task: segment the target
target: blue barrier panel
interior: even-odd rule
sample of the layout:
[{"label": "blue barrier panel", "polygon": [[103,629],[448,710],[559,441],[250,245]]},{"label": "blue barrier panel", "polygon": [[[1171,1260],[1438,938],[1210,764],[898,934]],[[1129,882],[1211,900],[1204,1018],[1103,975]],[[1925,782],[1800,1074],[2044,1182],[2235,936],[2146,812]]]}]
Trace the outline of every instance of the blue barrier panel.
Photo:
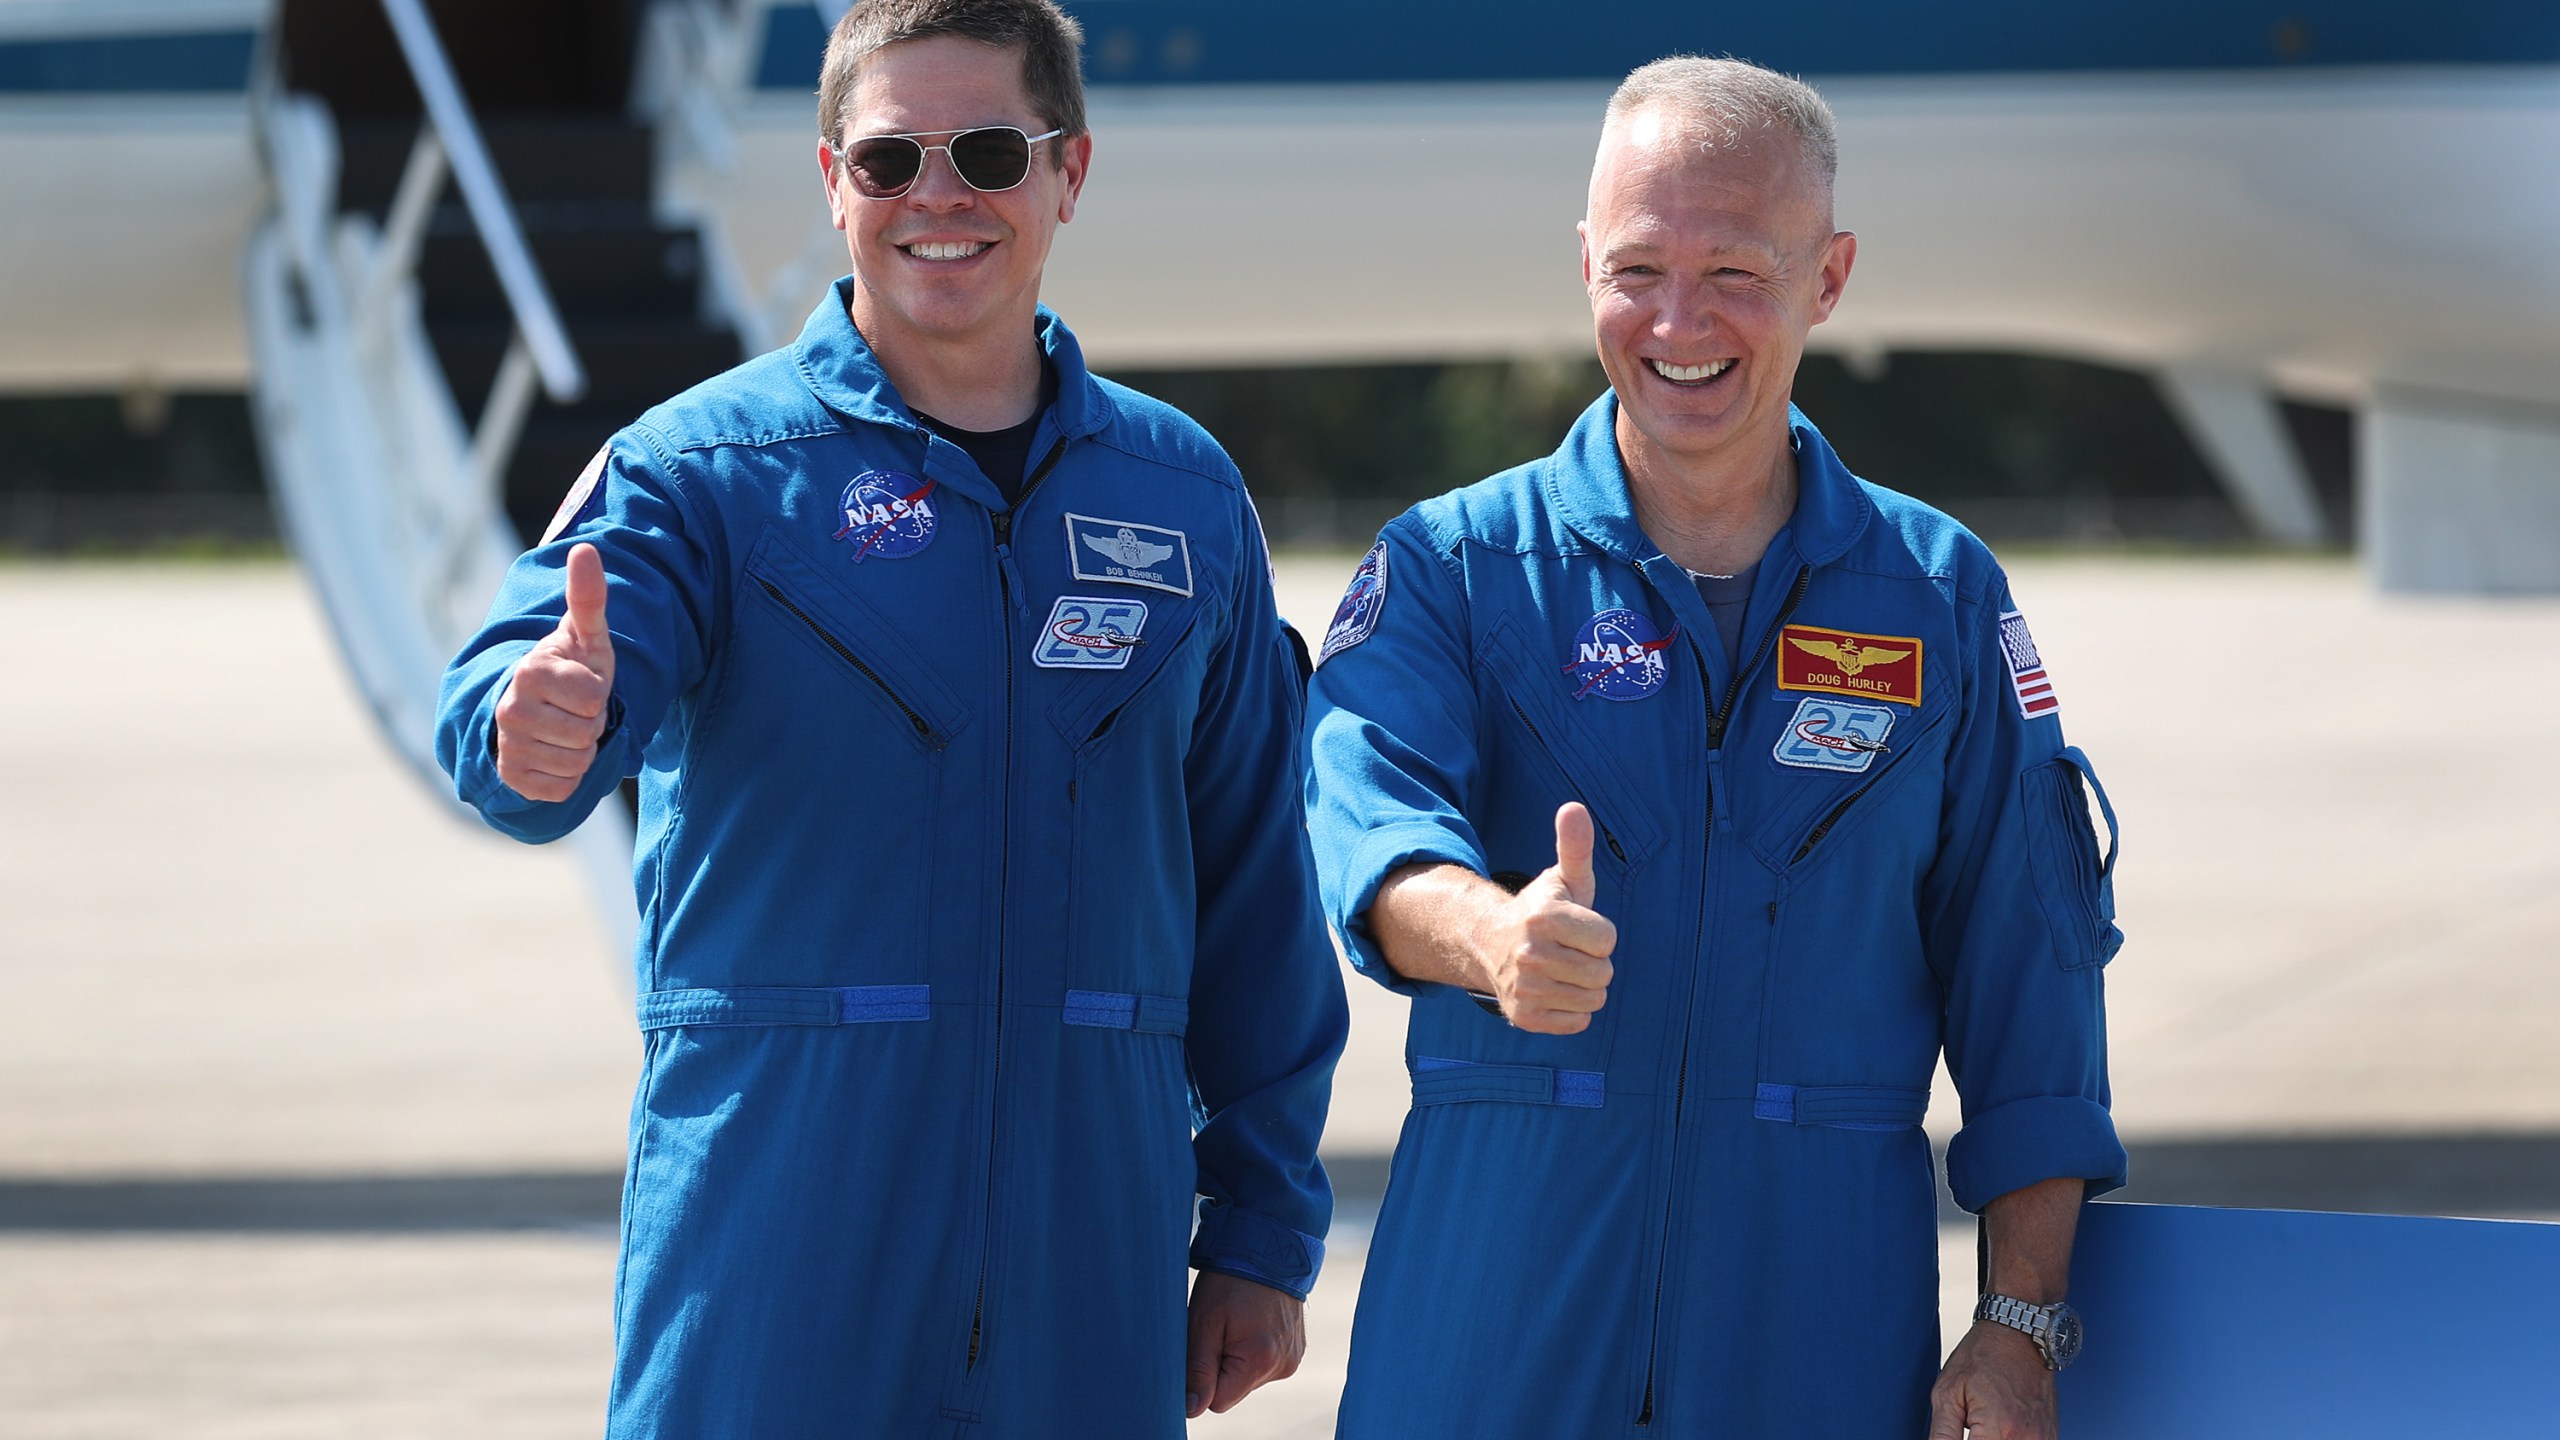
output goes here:
[{"label": "blue barrier panel", "polygon": [[2061,1430],[2071,1440],[2328,1440],[2560,1436],[2560,1224],[2098,1203],[2083,1208],[2070,1293],[2087,1322],[2087,1350],[2060,1378]]}]

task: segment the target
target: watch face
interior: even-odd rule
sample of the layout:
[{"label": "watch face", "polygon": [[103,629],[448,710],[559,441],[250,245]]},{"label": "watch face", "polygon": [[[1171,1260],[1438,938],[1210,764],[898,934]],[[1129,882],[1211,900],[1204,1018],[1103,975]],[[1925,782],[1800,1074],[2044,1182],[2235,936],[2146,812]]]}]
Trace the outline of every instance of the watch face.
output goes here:
[{"label": "watch face", "polygon": [[2067,1305],[2057,1305],[2052,1319],[2051,1340],[2051,1359],[2055,1370],[2069,1365],[2077,1356],[2082,1346],[2084,1335],[2082,1321],[2076,1312]]}]

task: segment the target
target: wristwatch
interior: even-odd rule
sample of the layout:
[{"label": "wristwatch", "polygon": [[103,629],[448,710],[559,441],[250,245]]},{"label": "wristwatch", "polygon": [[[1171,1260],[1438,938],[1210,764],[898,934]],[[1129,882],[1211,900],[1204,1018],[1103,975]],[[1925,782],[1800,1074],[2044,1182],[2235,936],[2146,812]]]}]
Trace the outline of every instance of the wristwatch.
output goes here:
[{"label": "wristwatch", "polygon": [[2009,1296],[1984,1294],[1973,1313],[1976,1320],[1988,1320],[2018,1330],[2031,1338],[2041,1351],[2049,1370],[2058,1371],[2072,1363],[2081,1350],[2085,1332],[2079,1314],[2063,1300],[2041,1307]]}]

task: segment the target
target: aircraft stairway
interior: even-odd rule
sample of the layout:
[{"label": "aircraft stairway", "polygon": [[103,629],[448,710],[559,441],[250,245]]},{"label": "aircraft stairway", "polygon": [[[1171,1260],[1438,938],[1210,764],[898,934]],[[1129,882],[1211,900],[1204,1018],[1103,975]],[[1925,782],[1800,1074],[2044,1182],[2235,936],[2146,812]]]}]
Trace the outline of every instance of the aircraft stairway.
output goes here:
[{"label": "aircraft stairway", "polygon": [[[282,0],[252,104],[277,204],[249,248],[244,277],[255,371],[252,391],[272,492],[355,680],[398,752],[450,804],[433,752],[434,699],[443,664],[477,626],[509,560],[537,537],[585,463],[614,432],[656,402],[741,361],[747,348],[713,235],[661,195],[662,141],[700,75],[684,59],[725,13],[703,0],[647,6],[632,0]],[[573,837],[614,944],[626,953],[633,926],[629,805],[604,808]]]}]

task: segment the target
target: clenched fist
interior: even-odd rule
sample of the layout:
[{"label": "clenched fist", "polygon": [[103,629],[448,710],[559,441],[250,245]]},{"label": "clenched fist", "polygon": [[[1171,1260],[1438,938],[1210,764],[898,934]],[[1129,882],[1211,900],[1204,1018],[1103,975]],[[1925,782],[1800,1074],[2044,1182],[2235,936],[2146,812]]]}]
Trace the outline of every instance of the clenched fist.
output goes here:
[{"label": "clenched fist", "polygon": [[504,784],[531,800],[554,802],[569,799],[596,758],[598,741],[605,727],[614,674],[613,646],[606,625],[607,584],[600,555],[592,543],[573,546],[567,561],[567,608],[558,626],[521,659],[495,711],[497,769]]},{"label": "clenched fist", "polygon": [[1563,805],[1555,815],[1556,863],[1534,878],[1506,903],[1482,914],[1471,940],[1494,997],[1514,1027],[1542,1034],[1576,1034],[1588,1028],[1591,1015],[1604,1006],[1613,972],[1611,960],[1617,938],[1614,923],[1593,909],[1596,886],[1592,865],[1594,826],[1587,808],[1576,802]]}]

